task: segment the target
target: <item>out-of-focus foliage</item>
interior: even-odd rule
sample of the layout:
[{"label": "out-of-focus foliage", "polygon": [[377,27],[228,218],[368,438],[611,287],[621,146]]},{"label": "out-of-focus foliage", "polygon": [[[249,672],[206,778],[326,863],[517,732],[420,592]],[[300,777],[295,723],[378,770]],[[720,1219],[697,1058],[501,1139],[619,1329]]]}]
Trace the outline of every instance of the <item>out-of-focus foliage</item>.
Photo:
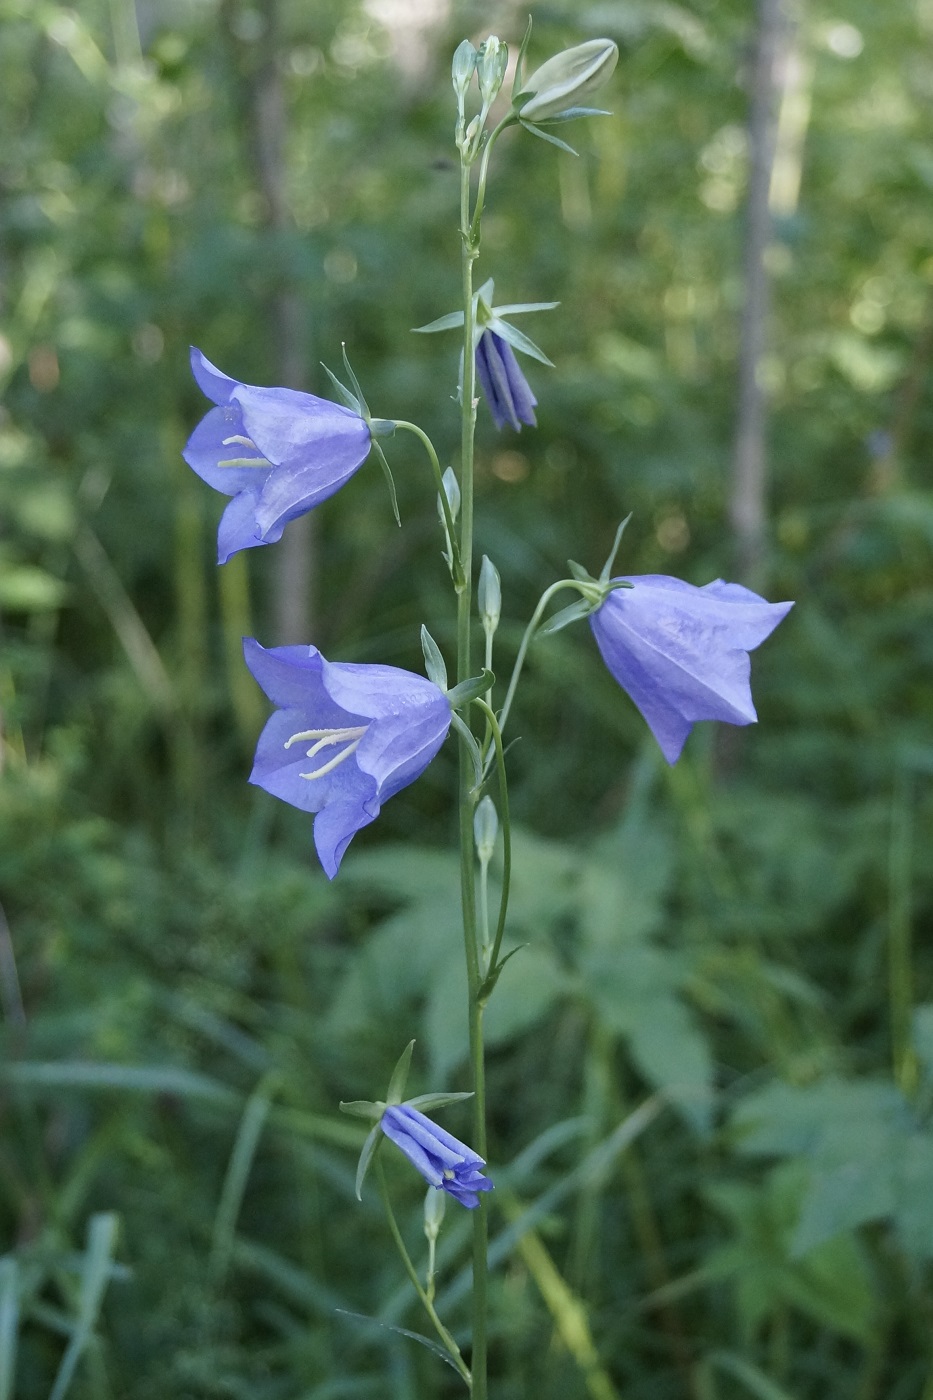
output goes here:
[{"label": "out-of-focus foliage", "polygon": [[[333,887],[314,866],[307,821],[244,783],[263,708],[237,656],[242,633],[275,637],[275,548],[213,567],[218,500],[182,466],[178,450],[205,407],[186,369],[191,341],[237,379],[280,382],[282,303],[289,303],[306,386],[323,393],[344,339],[375,414],[418,420],[455,461],[456,339],[407,334],[457,304],[450,52],[463,35],[520,37],[525,8],[380,0],[80,0],[0,0],[0,708],[3,718],[0,785],[0,1397],[336,1397],[453,1395],[455,1383],[431,1355],[339,1310],[417,1326],[374,1199],[352,1195],[359,1127],[334,1113],[337,1100],[377,1096],[404,1042],[418,1036],[415,1091],[460,1087],[464,1041],[447,754],[358,839]],[[720,746],[702,725],[677,768],[666,770],[633,708],[602,668],[587,628],[568,629],[534,648],[515,714],[516,887],[508,936],[518,946],[489,1010],[494,1209],[493,1392],[498,1399],[929,1400],[933,1392],[933,959],[929,943],[933,826],[933,471],[933,10],[928,0],[799,5],[772,191],[771,504],[767,594],[798,606],[753,662],[761,725]],[[727,471],[733,433],[752,8],[744,0],[534,2],[533,58],[601,33],[623,51],[605,119],[574,128],[578,160],[514,133],[501,144],[491,179],[481,268],[504,301],[561,300],[532,330],[557,368],[530,367],[540,428],[500,437],[483,421],[478,452],[478,543],[501,570],[505,603],[496,670],[503,673],[538,594],[572,556],[597,569],[625,512],[624,572],[675,572],[697,583],[731,572]],[[451,643],[433,491],[416,443],[389,441],[404,523],[397,531],[377,469],[368,466],[315,516],[313,638],[330,655],[419,666],[418,626]],[[466,1224],[449,1210],[439,1250],[441,1307],[465,1330]],[[401,1168],[391,1174],[412,1248],[418,1250],[421,1189]],[[618,1126],[650,1094],[664,1096],[628,1128]]]}]

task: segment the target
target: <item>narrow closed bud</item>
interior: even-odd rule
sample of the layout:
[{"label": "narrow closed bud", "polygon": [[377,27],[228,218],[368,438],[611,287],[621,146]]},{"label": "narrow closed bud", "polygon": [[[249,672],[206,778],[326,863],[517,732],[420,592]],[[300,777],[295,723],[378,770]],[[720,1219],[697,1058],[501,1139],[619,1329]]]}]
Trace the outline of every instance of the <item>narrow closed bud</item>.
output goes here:
[{"label": "narrow closed bud", "polygon": [[429,1185],[424,1204],[424,1232],[428,1241],[433,1243],[437,1240],[444,1217],[447,1198],[443,1190]]},{"label": "narrow closed bud", "polygon": [[480,92],[484,107],[488,108],[498,93],[504,79],[508,61],[508,47],[492,34],[482,45],[476,65]]},{"label": "narrow closed bud", "polygon": [[[443,474],[442,479],[444,490],[449,506],[452,519],[456,521],[459,512],[461,500],[461,493],[455,471],[452,467],[448,467]],[[443,511],[439,503],[439,511],[443,520]]]},{"label": "narrow closed bud", "polygon": [[610,39],[594,39],[561,52],[545,62],[523,84],[523,93],[532,95],[529,100],[520,105],[519,114],[522,120],[535,123],[556,117],[579,105],[580,101],[604,85],[614,71],[618,58],[618,46]]},{"label": "narrow closed bud", "polygon": [[499,572],[485,554],[482,560],[477,591],[478,609],[486,637],[491,638],[495,633],[499,623],[501,611],[501,586]]},{"label": "narrow closed bud", "polygon": [[491,798],[487,795],[480,800],[474,815],[474,836],[478,858],[482,866],[487,866],[494,855],[499,823],[495,806]]},{"label": "narrow closed bud", "polygon": [[458,47],[454,54],[452,64],[452,81],[454,90],[461,105],[469,87],[477,61],[478,55],[477,51],[470,41],[465,39]]}]

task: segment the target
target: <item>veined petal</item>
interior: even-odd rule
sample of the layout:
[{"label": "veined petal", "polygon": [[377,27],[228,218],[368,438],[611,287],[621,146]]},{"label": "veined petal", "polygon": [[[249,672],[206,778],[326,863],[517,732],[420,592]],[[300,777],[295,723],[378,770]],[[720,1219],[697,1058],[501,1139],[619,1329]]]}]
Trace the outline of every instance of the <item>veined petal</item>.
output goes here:
[{"label": "veined petal", "polygon": [[232,392],[239,387],[239,382],[224,374],[206,358],[200,350],[192,346],[190,350],[190,363],[193,376],[204,394],[214,403],[220,405],[226,404],[230,399]]},{"label": "veined petal", "polygon": [[218,564],[225,564],[233,554],[241,550],[260,546],[266,542],[259,538],[256,525],[255,512],[257,497],[254,493],[242,491],[229,502],[221,518],[218,528]]},{"label": "veined petal", "polygon": [[749,651],[758,646],[788,613],[791,603],[771,604],[744,587],[718,580],[702,589],[666,576],[648,575],[625,579],[633,587],[611,592],[589,621],[606,665],[638,707],[670,763],[676,763],[694,721],[716,719],[743,726],[758,719],[751,696]]},{"label": "veined petal", "polygon": [[329,803],[317,814],[314,824],[314,838],[316,850],[323,869],[330,879],[335,878],[343,857],[352,838],[358,831],[376,819],[380,810],[378,801],[374,797],[363,801],[343,800]]},{"label": "veined petal", "polygon": [[[231,441],[236,438],[245,439],[245,433],[241,410],[235,403],[211,409],[198,424],[188,440],[182,454],[185,461],[199,476],[215,489],[227,495],[234,495],[244,489],[258,494],[271,469],[257,448],[244,441]],[[242,461],[255,458],[257,466],[220,466],[221,461]]]},{"label": "veined petal", "polygon": [[345,407],[314,395],[285,388],[261,388],[241,384],[234,395],[241,408],[247,433],[264,456],[276,466],[303,467],[315,462],[319,454],[327,459],[340,455],[358,465],[368,453],[370,441],[369,428],[362,418]]}]

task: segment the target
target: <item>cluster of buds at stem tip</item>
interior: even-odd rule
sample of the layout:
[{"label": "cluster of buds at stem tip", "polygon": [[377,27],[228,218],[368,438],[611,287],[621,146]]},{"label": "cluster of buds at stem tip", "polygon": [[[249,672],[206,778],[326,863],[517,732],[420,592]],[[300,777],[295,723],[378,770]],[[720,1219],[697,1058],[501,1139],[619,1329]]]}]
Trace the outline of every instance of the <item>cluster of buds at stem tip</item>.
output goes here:
[{"label": "cluster of buds at stem tip", "polygon": [[569,116],[588,114],[586,109],[579,110],[581,101],[602,87],[612,75],[618,59],[618,46],[609,39],[601,38],[588,41],[563,51],[548,60],[523,81],[513,101],[515,112],[522,122],[537,123]]}]

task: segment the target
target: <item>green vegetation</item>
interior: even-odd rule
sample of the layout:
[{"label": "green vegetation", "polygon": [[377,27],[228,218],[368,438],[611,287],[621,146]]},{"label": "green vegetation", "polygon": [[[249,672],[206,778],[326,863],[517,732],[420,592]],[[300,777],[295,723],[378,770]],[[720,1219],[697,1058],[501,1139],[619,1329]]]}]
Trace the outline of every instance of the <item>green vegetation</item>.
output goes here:
[{"label": "green vegetation", "polygon": [[[465,1048],[451,747],[355,841],[334,884],[315,866],[309,820],[245,783],[266,704],[240,661],[240,637],[313,641],[330,657],[420,667],[420,624],[453,655],[454,618],[439,614],[442,540],[421,445],[403,434],[385,443],[399,491],[400,531],[374,461],[280,545],[213,565],[219,501],[180,461],[181,445],[207,406],[188,376],[189,342],[242,381],[330,390],[319,359],[337,369],[344,340],[374,414],[422,422],[448,461],[457,454],[456,338],[409,335],[458,303],[450,54],[464,34],[520,39],[525,9],[431,5],[434,27],[391,29],[421,7],[337,0],[80,0],[0,0],[0,1010],[0,1400],[381,1399],[463,1394],[454,1372],[389,1329],[421,1325],[372,1188],[356,1203],[353,1174],[366,1127],[337,1114],[338,1100],[377,1097],[405,1042],[417,1036],[410,1092],[462,1088]],[[526,944],[505,969],[489,1015],[492,1206],[490,1394],[498,1400],[933,1400],[933,952],[923,935],[933,911],[933,469],[933,8],[928,1],[817,0],[795,15],[772,192],[768,546],[760,590],[798,605],[753,661],[760,725],[736,734],[701,726],[670,770],[580,626],[534,644],[513,719],[514,877],[507,942]],[[503,575],[503,657],[568,554],[597,572],[626,513],[623,572],[735,577],[729,501],[736,404],[751,7],[743,0],[534,2],[533,60],[598,33],[623,51],[602,119],[570,128],[579,159],[507,133],[490,180],[479,281],[493,275],[500,302],[560,300],[531,330],[557,368],[523,363],[539,401],[539,429],[477,435],[477,539]],[[467,1324],[468,1220],[451,1205],[438,1244],[438,1303],[455,1332]],[[384,1154],[412,1255],[424,1259],[421,1182]],[[468,1137],[468,1110],[449,1108],[443,1126]]]}]

